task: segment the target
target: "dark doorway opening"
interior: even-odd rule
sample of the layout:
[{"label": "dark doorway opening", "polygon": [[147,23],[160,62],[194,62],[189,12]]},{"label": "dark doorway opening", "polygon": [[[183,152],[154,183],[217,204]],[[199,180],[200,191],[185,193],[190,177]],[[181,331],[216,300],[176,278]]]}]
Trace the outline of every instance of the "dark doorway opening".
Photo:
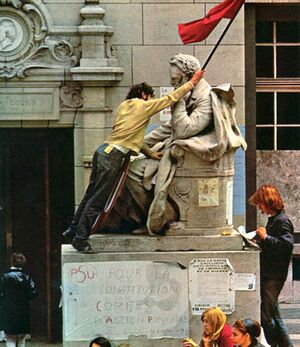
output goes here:
[{"label": "dark doorway opening", "polygon": [[31,274],[37,286],[40,296],[32,302],[31,311],[31,322],[33,338],[51,342],[61,341],[62,329],[62,314],[59,305],[60,300],[61,270],[60,262],[61,254],[62,232],[66,227],[73,214],[74,208],[74,166],[73,129],[0,129],[0,237],[1,245],[0,266],[2,271],[8,267],[11,253],[17,251],[24,253],[27,259],[26,271]]}]

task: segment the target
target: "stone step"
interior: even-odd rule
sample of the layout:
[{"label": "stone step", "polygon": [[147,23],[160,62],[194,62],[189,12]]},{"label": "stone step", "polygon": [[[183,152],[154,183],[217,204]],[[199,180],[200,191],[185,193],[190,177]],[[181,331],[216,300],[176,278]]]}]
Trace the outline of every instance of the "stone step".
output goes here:
[{"label": "stone step", "polygon": [[290,334],[290,337],[292,341],[294,347],[300,347],[300,334]]},{"label": "stone step", "polygon": [[291,320],[284,320],[288,328],[289,334],[300,334],[300,326],[299,322],[294,322]]},{"label": "stone step", "polygon": [[288,308],[282,308],[280,305],[280,310],[281,316],[285,319],[299,319],[300,317],[300,308],[292,308],[294,307]]},{"label": "stone step", "polygon": [[297,304],[291,303],[289,304],[281,304],[279,305],[280,307],[281,316],[285,319],[300,319],[300,304]]},{"label": "stone step", "polygon": [[291,340],[292,340],[294,347],[300,347],[300,304],[296,303],[296,304],[292,303],[288,304],[289,303],[283,303],[285,304],[280,304],[280,309],[281,315],[287,325]]}]

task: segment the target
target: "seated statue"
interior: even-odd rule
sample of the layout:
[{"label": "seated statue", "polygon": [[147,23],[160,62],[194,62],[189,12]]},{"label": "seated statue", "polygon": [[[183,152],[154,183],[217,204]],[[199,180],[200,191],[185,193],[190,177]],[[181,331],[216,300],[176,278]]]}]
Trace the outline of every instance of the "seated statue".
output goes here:
[{"label": "seated statue", "polygon": [[[148,157],[144,155],[134,158],[130,164],[128,174],[121,194],[107,220],[99,231],[104,232],[132,232],[136,233],[146,230],[151,235],[161,234],[167,230],[172,223],[179,221],[184,212],[180,211],[178,205],[170,193],[176,174],[186,161],[185,167],[193,166],[195,170],[207,163],[215,163],[227,153],[232,153],[241,146],[246,150],[246,144],[235,121],[235,103],[233,99],[234,94],[230,85],[226,84],[213,88],[203,78],[195,88],[173,107],[171,120],[162,125],[146,135],[143,153],[149,153]],[[170,75],[171,85],[177,88],[191,78],[196,70],[201,68],[198,60],[191,55],[177,54],[170,59]],[[152,152],[162,152],[161,160],[156,160],[151,158]]]}]

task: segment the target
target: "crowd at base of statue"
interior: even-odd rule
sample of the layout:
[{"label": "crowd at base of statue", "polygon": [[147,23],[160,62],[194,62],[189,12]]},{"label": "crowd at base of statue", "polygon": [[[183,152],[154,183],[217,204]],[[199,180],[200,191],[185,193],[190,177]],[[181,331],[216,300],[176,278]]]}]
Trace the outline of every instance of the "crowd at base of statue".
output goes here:
[{"label": "crowd at base of statue", "polygon": [[[250,198],[250,203],[258,207],[261,211],[269,216],[266,227],[258,227],[256,239],[262,250],[260,254],[261,304],[261,321],[266,339],[271,347],[293,347],[286,325],[280,315],[278,303],[278,297],[286,279],[293,248],[293,225],[285,213],[283,201],[276,187],[272,185],[262,185]],[[11,268],[0,277],[0,329],[5,332],[6,347],[25,347],[25,337],[30,331],[30,319],[29,302],[38,295],[35,285],[31,277],[22,270],[27,261],[22,253],[14,253],[11,258]],[[183,342],[182,347],[263,347],[257,339],[260,335],[261,329],[259,322],[250,318],[237,320],[232,327],[226,323],[226,316],[219,307],[205,309],[201,317],[204,332],[199,343],[194,342],[191,338],[186,338]],[[110,342],[103,338],[97,338],[90,343],[90,347],[110,347]]]},{"label": "crowd at base of statue", "polygon": [[[195,340],[189,337],[185,338],[182,342],[182,347],[266,347],[257,340],[261,334],[261,327],[258,321],[250,318],[247,318],[238,320],[231,326],[226,322],[227,318],[224,312],[219,307],[212,307],[205,310],[202,315],[201,318],[203,325],[203,334],[199,343],[195,342]],[[109,340],[103,337],[99,337],[94,339],[89,343],[89,347],[113,347],[114,345],[109,342]],[[277,345],[280,346],[284,345]]]},{"label": "crowd at base of statue", "polygon": [[[268,215],[268,222],[266,227],[259,226],[256,231],[255,243],[256,241],[262,250],[260,254],[261,306],[261,321],[266,339],[268,343],[271,347],[293,347],[286,325],[280,314],[278,302],[278,298],[287,276],[290,260],[292,255],[294,240],[293,236],[294,230],[292,223],[285,213],[283,200],[278,190],[274,185],[267,184],[261,186],[249,199],[250,203],[255,206],[263,213]],[[226,323],[226,315],[219,307],[213,307],[205,310],[201,317],[203,324],[203,334],[199,344],[189,337],[183,340],[182,347],[264,347],[258,340],[261,333],[261,327],[258,321],[248,318],[237,320],[232,327]],[[95,347],[102,346],[96,344],[91,347]]]},{"label": "crowd at base of statue", "polygon": [[[276,187],[272,185],[262,185],[250,198],[250,203],[258,207],[261,211],[269,216],[266,227],[258,227],[256,231],[257,235],[256,239],[262,250],[260,255],[261,303],[261,321],[266,339],[271,347],[293,347],[286,325],[280,315],[278,297],[286,279],[293,248],[293,225],[285,213],[283,201]],[[25,347],[25,337],[30,331],[30,319],[29,302],[38,295],[35,285],[31,277],[22,270],[27,261],[22,253],[14,253],[11,258],[11,268],[0,277],[0,329],[5,332],[6,347]],[[192,339],[188,338],[183,341],[183,347],[231,347],[235,346],[242,347],[263,347],[257,340],[261,331],[260,325],[257,321],[250,318],[238,320],[231,327],[226,322],[226,316],[220,308],[215,307],[206,309],[201,317],[204,332],[201,340],[198,345]],[[110,346],[109,341],[98,339],[92,341],[90,347],[97,347]]]}]

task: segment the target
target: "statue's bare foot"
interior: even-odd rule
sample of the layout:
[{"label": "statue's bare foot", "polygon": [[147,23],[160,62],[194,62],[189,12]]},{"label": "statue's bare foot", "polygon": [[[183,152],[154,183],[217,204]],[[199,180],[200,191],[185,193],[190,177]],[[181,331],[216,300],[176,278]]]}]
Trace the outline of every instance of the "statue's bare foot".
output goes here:
[{"label": "statue's bare foot", "polygon": [[144,226],[139,228],[138,228],[132,231],[133,234],[136,235],[147,235],[149,234],[148,230],[146,226]]}]

